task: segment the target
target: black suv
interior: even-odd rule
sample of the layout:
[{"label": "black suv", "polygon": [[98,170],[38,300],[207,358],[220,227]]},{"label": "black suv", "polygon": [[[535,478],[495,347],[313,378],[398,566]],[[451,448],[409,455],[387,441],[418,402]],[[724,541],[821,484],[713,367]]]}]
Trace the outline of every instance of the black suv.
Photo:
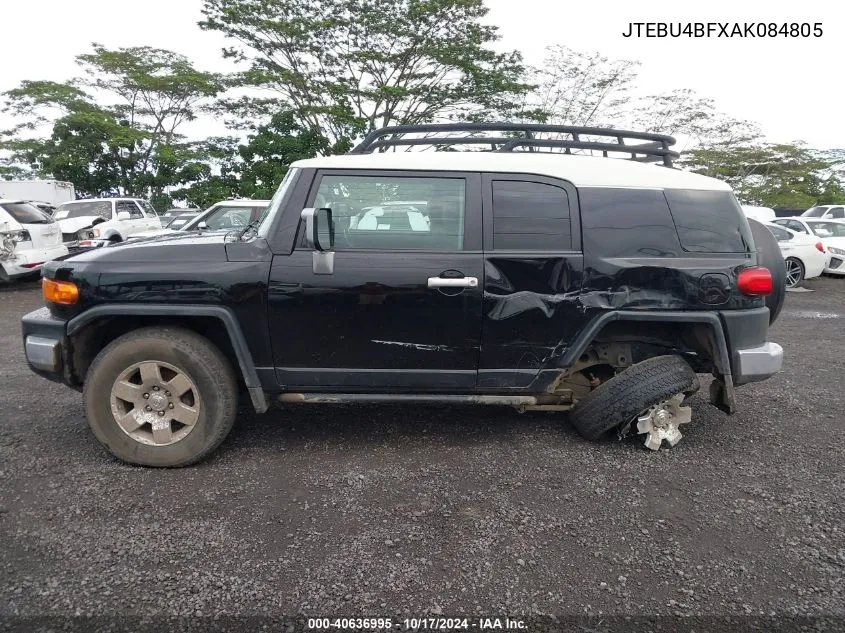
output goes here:
[{"label": "black suv", "polygon": [[[523,410],[572,411],[570,419],[582,435],[593,440],[612,431],[639,433],[651,449],[680,440],[678,426],[691,418],[683,399],[699,388],[697,373],[712,373],[711,402],[733,413],[736,386],[771,376],[782,368],[782,348],[767,341],[767,332],[784,299],[783,261],[773,236],[762,225],[746,219],[727,184],[672,167],[674,139],[668,136],[605,129],[525,124],[434,124],[385,128],[372,133],[348,155],[303,160],[292,165],[261,222],[223,235],[184,234],[112,246],[44,265],[42,286],[48,306],[23,317],[24,352],[33,371],[82,391],[87,418],[95,435],[112,453],[125,461],[152,466],[182,466],[198,461],[215,449],[233,426],[240,397],[262,413],[274,403],[394,402],[512,405]],[[425,145],[444,151],[395,151]]]}]

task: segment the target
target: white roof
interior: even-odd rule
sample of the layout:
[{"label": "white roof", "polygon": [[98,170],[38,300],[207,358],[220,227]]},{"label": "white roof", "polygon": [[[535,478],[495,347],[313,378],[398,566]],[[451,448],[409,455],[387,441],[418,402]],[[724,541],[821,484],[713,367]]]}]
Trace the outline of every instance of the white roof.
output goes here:
[{"label": "white roof", "polygon": [[211,206],[215,207],[224,206],[246,206],[269,205],[270,200],[237,199],[239,200],[225,200],[215,203]]},{"label": "white roof", "polygon": [[555,154],[544,152],[517,152],[507,153],[485,152],[386,152],[369,154],[352,154],[322,157],[296,161],[293,167],[323,169],[377,169],[461,171],[476,171],[532,174],[564,179],[580,187],[594,186],[655,189],[689,189],[730,191],[730,186],[719,180],[685,171],[627,160],[594,156]]},{"label": "white roof", "polygon": [[69,201],[61,203],[61,206],[72,204],[76,204],[94,202],[104,201],[108,202],[123,201],[143,201],[143,198],[112,197],[110,198],[92,198],[80,199]]}]

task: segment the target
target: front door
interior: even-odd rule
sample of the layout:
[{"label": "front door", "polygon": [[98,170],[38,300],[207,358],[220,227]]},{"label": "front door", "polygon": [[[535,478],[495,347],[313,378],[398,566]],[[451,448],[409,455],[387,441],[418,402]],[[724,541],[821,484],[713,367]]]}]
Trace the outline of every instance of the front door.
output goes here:
[{"label": "front door", "polygon": [[475,389],[481,336],[483,269],[481,222],[480,178],[478,174],[427,172],[369,172],[341,170],[316,172],[306,206],[331,208],[335,234],[334,266],[332,274],[315,274],[312,251],[303,244],[301,227],[292,254],[274,257],[269,284],[269,311],[274,363],[279,384],[287,390],[406,391],[439,391],[468,392]]}]

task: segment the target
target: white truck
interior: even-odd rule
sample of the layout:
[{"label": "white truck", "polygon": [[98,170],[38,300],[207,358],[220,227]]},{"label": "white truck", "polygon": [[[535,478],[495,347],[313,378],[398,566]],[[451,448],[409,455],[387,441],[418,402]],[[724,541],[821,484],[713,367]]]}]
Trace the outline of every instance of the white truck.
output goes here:
[{"label": "white truck", "polygon": [[46,203],[54,207],[62,203],[76,199],[75,189],[73,183],[53,180],[30,180],[8,181],[0,180],[0,198]]}]

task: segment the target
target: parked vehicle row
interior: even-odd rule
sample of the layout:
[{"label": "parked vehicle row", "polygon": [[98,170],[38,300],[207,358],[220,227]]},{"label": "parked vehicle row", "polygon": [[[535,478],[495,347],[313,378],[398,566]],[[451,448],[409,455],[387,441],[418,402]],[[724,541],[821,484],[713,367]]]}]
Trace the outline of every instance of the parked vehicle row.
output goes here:
[{"label": "parked vehicle row", "polygon": [[35,206],[25,201],[4,199],[0,198],[0,281],[10,281],[37,273],[45,262],[67,255],[69,250],[62,242],[61,230],[56,222],[47,214]]},{"label": "parked vehicle row", "polygon": [[845,275],[845,205],[823,205],[810,208],[800,216],[783,218],[776,218],[773,210],[766,207],[742,205],[743,211],[747,217],[763,222],[776,238],[785,262],[787,288],[796,287],[805,280],[817,277],[822,274]]}]

